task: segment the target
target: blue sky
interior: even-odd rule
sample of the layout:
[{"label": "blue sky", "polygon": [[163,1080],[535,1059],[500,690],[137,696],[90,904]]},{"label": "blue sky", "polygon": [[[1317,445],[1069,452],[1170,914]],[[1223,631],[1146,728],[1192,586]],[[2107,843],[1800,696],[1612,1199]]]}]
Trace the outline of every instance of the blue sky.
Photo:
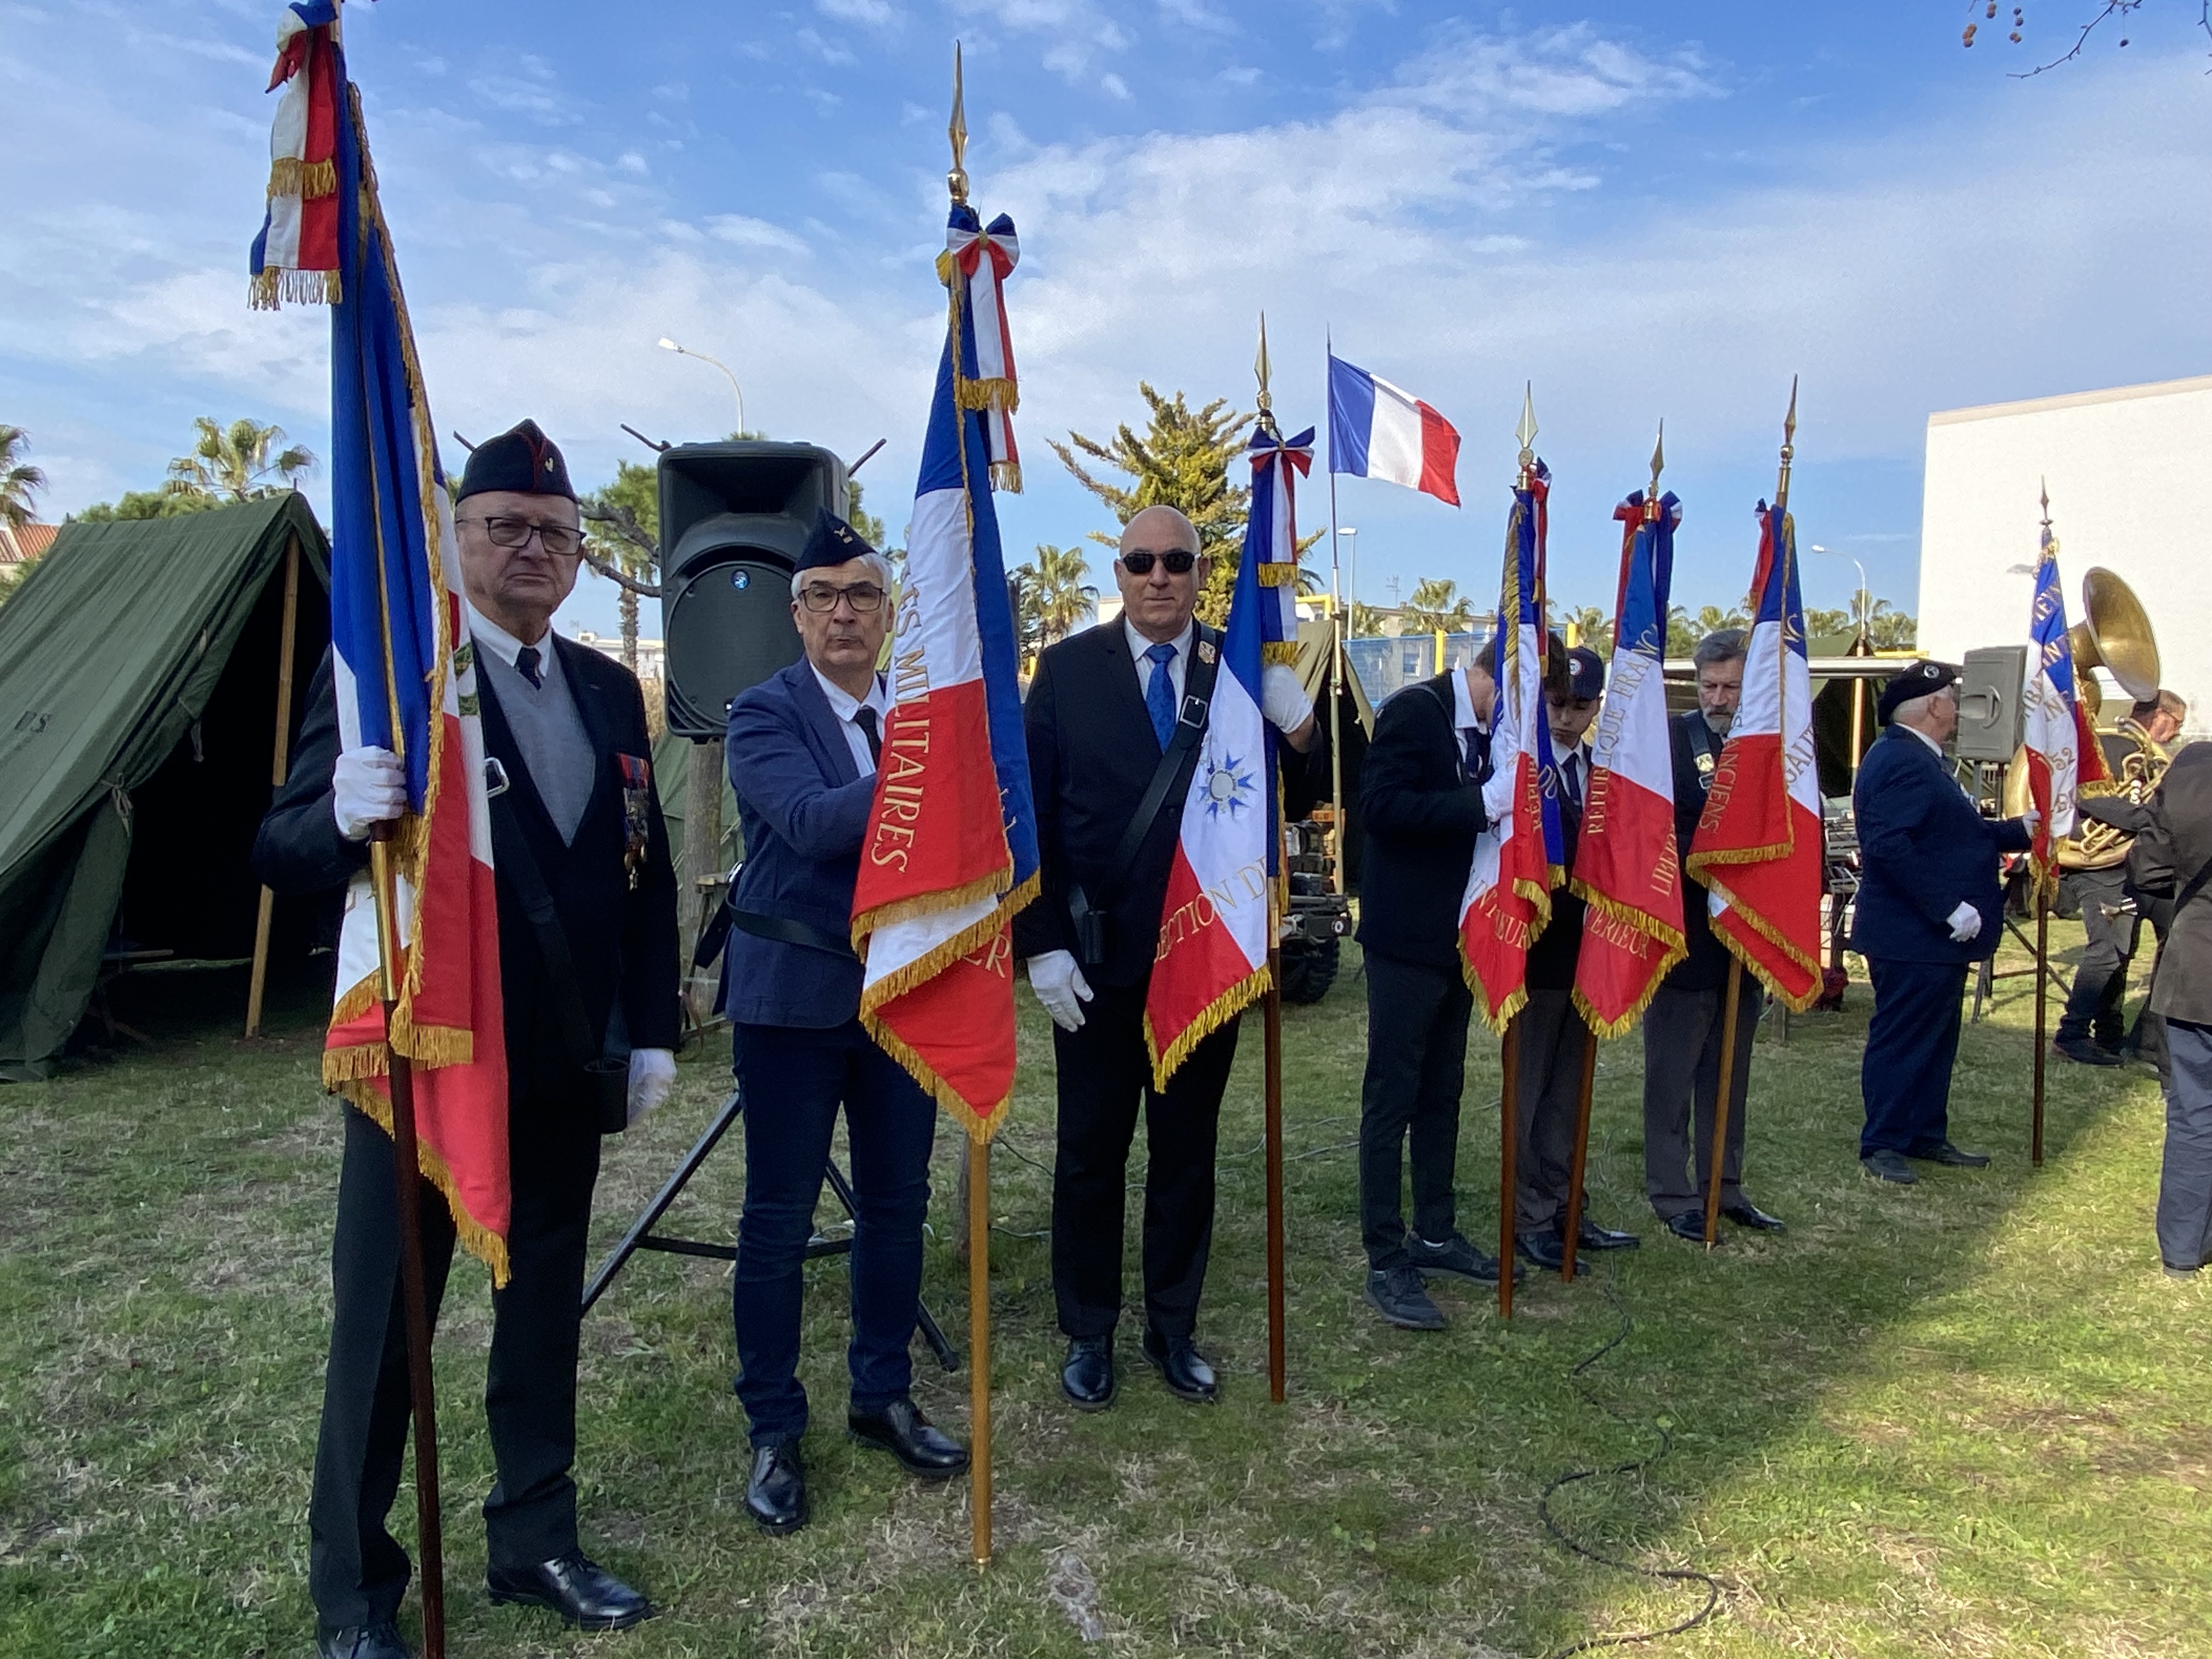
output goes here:
[{"label": "blue sky", "polygon": [[[733,367],[752,426],[854,453],[888,439],[862,477],[895,529],[911,488],[943,313],[930,262],[942,234],[951,40],[965,40],[976,203],[1017,218],[1024,260],[1011,285],[1029,491],[1000,505],[1011,556],[1106,526],[1104,513],[1063,475],[1043,441],[1137,417],[1137,380],[1249,407],[1255,314],[1267,309],[1284,417],[1320,422],[1324,342],[1442,409],[1462,433],[1460,511],[1377,483],[1344,481],[1340,516],[1359,527],[1362,597],[1435,575],[1492,590],[1522,383],[1533,380],[1541,450],[1554,469],[1553,592],[1565,603],[1611,604],[1614,501],[1642,481],[1658,419],[1685,511],[1675,597],[1692,605],[1741,595],[1792,374],[1802,377],[1796,506],[1801,538],[1863,559],[1876,591],[1912,603],[1925,417],[1931,410],[2198,374],[2212,368],[2203,273],[2212,266],[2212,59],[2185,0],[2158,0],[2060,72],[2022,82],[2000,23],[1960,51],[1961,4],[1478,7],[1289,0],[1263,9],[1200,0],[814,0],[789,5],[354,0],[346,27],[440,428],[477,435],[532,414],[563,443],[580,484],[643,454],[618,423],[672,440],[718,436],[734,422],[728,386],[709,368],[654,349],[665,333]],[[320,313],[249,313],[243,255],[259,220],[276,6],[259,0],[0,3],[0,136],[15,161],[0,260],[0,420],[26,427],[52,483],[46,517],[156,481],[198,414],[252,414],[325,447],[327,325]],[[1845,560],[1808,562],[1808,602],[1842,605],[1857,578]],[[586,577],[567,621],[610,629],[612,591]],[[2032,20],[2054,46],[2064,21],[2046,3]],[[1326,493],[1313,489],[1301,520],[1325,522]]]}]

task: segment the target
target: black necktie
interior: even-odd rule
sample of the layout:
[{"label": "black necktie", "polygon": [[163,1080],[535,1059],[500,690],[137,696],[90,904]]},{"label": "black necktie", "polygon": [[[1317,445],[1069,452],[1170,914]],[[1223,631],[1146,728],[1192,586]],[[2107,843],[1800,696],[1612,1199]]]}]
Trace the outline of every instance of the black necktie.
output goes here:
[{"label": "black necktie", "polygon": [[871,707],[863,704],[854,714],[854,721],[864,735],[872,765],[880,765],[880,744],[877,712]]},{"label": "black necktie", "polygon": [[526,646],[520,648],[516,658],[515,667],[534,689],[542,689],[542,680],[540,673],[541,654],[536,647]]},{"label": "black necktie", "polygon": [[1581,813],[1583,805],[1581,787],[1577,763],[1578,757],[1571,751],[1562,763],[1561,771],[1569,805],[1578,818]]},{"label": "black necktie", "polygon": [[1472,783],[1480,784],[1488,781],[1488,735],[1477,726],[1466,729],[1463,743],[1463,758],[1467,781]]}]

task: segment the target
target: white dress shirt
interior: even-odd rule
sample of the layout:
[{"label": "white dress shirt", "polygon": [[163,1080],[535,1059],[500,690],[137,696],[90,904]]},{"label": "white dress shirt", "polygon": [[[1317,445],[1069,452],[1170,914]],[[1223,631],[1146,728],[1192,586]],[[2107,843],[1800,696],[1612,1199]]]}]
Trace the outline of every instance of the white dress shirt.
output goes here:
[{"label": "white dress shirt", "polygon": [[866,735],[854,718],[864,706],[875,711],[878,743],[882,738],[890,706],[884,678],[880,673],[872,677],[869,696],[864,700],[856,698],[827,678],[809,661],[810,667],[839,722],[860,777],[872,777],[877,769],[876,758],[871,754]]},{"label": "white dress shirt", "polygon": [[1473,705],[1465,669],[1453,672],[1451,678],[1454,692],[1454,723],[1458,739],[1462,768],[1472,782],[1474,775],[1468,770],[1468,734],[1473,732],[1487,736],[1489,728],[1475,712]]},{"label": "white dress shirt", "polygon": [[534,642],[522,641],[490,620],[465,599],[465,615],[471,639],[509,667],[515,667],[519,655],[526,643],[533,645],[539,655],[538,671],[541,685],[550,686],[562,677],[558,655],[551,643],[551,629]]},{"label": "white dress shirt", "polygon": [[[1176,653],[1167,665],[1176,710],[1181,710],[1188,656],[1195,640],[1195,622],[1188,624],[1172,643],[1176,647]],[[1144,636],[1125,617],[1124,625],[1128,647],[1135,664],[1140,701],[1148,694],[1152,678],[1157,665],[1144,654],[1156,643]]]}]

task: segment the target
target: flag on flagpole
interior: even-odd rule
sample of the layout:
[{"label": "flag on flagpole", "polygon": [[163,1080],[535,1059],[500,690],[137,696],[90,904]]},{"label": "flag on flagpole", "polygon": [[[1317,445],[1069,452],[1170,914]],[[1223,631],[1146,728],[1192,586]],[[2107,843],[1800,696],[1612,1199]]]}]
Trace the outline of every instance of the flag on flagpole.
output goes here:
[{"label": "flag on flagpole", "polygon": [[929,418],[891,643],[890,712],[854,905],[853,944],[866,963],[860,1018],[869,1030],[975,1139],[988,1139],[1001,1121],[1014,1084],[1015,1040],[1011,918],[1038,890],[1038,856],[1018,681],[1016,646],[992,488],[1019,485],[1010,418],[1018,403],[1001,285],[1018,258],[1013,224],[1002,215],[986,229],[965,202],[954,205],[939,272],[950,294],[948,334]]},{"label": "flag on flagpole", "polygon": [[1571,886],[1588,903],[1573,1000],[1593,1030],[1607,1037],[1623,1036],[1640,1018],[1665,974],[1686,955],[1684,924],[1675,834],[1672,754],[1663,672],[1674,538],[1681,511],[1672,491],[1653,501],[1638,490],[1615,511],[1626,525],[1609,687],[1596,732]]},{"label": "flag on flagpole", "polygon": [[1422,491],[1455,506],[1461,504],[1455,479],[1460,434],[1437,410],[1386,380],[1334,356],[1328,356],[1328,416],[1331,436],[1330,471],[1340,474],[1376,477]]},{"label": "flag on flagpole", "polygon": [[1270,422],[1255,432],[1248,449],[1254,479],[1242,558],[1256,571],[1263,662],[1294,665],[1297,659],[1296,485],[1297,477],[1310,472],[1315,433],[1311,427],[1285,441]]},{"label": "flag on flagpole", "polygon": [[1689,872],[1707,887],[1714,931],[1751,972],[1793,1012],[1809,1009],[1822,990],[1820,952],[1825,847],[1811,712],[1811,693],[1793,522],[1784,507],[1758,507],[1761,536],[1751,597],[1755,616],[1747,646],[1739,707],[1713,775],[1688,862]]},{"label": "flag on flagpole", "polygon": [[2031,648],[2025,690],[2026,729],[2024,751],[2031,798],[2040,817],[2029,855],[2037,890],[2048,893],[2057,885],[2056,847],[2076,829],[2078,799],[2085,785],[2109,781],[2110,771],[2078,693],[2057,562],[2058,545],[2047,518],[2042,526],[2031,617]]},{"label": "flag on flagpole", "polygon": [[1486,1022],[1500,1032],[1526,1000],[1526,953],[1551,917],[1551,890],[1560,878],[1565,847],[1544,692],[1549,646],[1543,595],[1549,473],[1540,460],[1525,469],[1509,521],[1498,617],[1497,693],[1490,738],[1491,775],[1483,789],[1489,827],[1479,835],[1458,922],[1464,975]]},{"label": "flag on flagpole", "polygon": [[336,0],[302,0],[282,21],[276,81],[287,88],[277,124],[268,217],[252,258],[255,303],[327,300],[332,303],[331,658],[341,748],[386,747],[403,759],[410,803],[395,844],[398,999],[388,1034],[382,1006],[375,899],[367,872],[356,877],[347,896],[338,947],[335,1004],[322,1065],[325,1082],[391,1132],[387,1046],[412,1063],[420,1168],[447,1200],[460,1241],[505,1283],[509,1216],[507,1110],[495,891],[472,650],[464,624],[457,544],[416,353],[340,39]]},{"label": "flag on flagpole", "polygon": [[[1255,488],[1197,765],[1184,804],[1146,1001],[1145,1028],[1156,1089],[1161,1089],[1199,1042],[1267,992],[1276,904],[1275,736],[1261,715],[1261,681],[1269,626],[1283,617],[1281,596],[1295,594],[1295,526],[1289,515],[1289,471],[1301,450],[1310,458],[1310,431],[1263,454],[1264,430],[1253,442]],[[1279,519],[1263,493],[1270,474],[1281,490]],[[1269,570],[1286,570],[1289,579],[1266,577]],[[1200,653],[1215,648],[1201,639]]]}]

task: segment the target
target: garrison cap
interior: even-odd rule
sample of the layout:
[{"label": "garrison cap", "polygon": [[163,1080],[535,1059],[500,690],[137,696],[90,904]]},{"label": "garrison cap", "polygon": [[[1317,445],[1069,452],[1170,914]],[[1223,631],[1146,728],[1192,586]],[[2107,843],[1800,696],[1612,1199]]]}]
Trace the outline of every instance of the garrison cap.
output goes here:
[{"label": "garrison cap", "polygon": [[1929,659],[1918,660],[1905,667],[1886,683],[1879,696],[1878,709],[1881,722],[1887,724],[1901,704],[1936,692],[1958,683],[1963,672],[1956,666]]},{"label": "garrison cap", "polygon": [[822,508],[795,564],[794,573],[818,568],[838,566],[855,559],[879,554],[848,522]]},{"label": "garrison cap", "polygon": [[1602,695],[1607,678],[1605,663],[1595,651],[1587,647],[1577,646],[1567,651],[1569,695],[1579,702],[1595,700]]},{"label": "garrison cap", "polygon": [[562,453],[533,420],[525,419],[509,431],[480,443],[470,454],[463,473],[458,499],[490,491],[552,495],[576,501]]}]

